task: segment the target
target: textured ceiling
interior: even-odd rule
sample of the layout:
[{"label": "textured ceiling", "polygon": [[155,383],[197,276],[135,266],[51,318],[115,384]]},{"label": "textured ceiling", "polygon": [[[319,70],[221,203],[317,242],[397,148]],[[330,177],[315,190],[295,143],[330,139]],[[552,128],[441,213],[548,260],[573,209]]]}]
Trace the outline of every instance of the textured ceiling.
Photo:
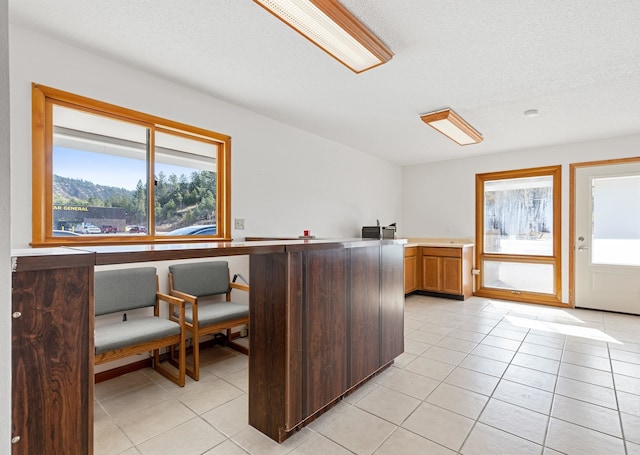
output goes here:
[{"label": "textured ceiling", "polygon": [[[342,4],[365,23],[395,54],[391,62],[360,74],[351,72],[250,0],[8,0],[11,22],[191,87],[291,125],[401,165],[423,163],[563,143],[640,133],[640,1],[636,0],[439,1],[431,0],[342,0]],[[460,147],[423,123],[418,114],[449,106],[481,132],[485,139],[481,144]],[[524,118],[526,109],[539,109],[539,117]]]}]

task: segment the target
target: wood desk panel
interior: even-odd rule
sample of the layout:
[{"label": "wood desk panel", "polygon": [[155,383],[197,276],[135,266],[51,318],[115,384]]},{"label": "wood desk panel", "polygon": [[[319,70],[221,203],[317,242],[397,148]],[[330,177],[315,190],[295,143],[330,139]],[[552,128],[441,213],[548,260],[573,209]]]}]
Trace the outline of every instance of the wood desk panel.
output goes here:
[{"label": "wood desk panel", "polygon": [[162,245],[78,248],[30,249],[12,251],[12,309],[22,314],[14,319],[12,331],[12,423],[12,455],[51,454],[93,454],[93,278],[95,265],[116,264],[246,254],[250,256],[250,282],[249,423],[279,443],[329,406],[360,381],[373,375],[402,352],[403,328],[403,240],[329,240],[233,243],[227,244]]},{"label": "wood desk panel", "polygon": [[12,455],[53,454],[93,454],[93,297],[93,257],[57,257],[44,260],[46,268],[38,270],[35,260],[24,261],[12,275],[12,311],[14,316],[12,328],[12,437],[16,442],[12,444]]},{"label": "wood desk panel", "polygon": [[404,326],[403,248],[402,244],[381,246],[379,242],[365,244],[322,246],[309,249],[291,248],[286,253],[251,256],[249,406],[249,424],[280,443],[302,426],[327,409],[351,389],[369,378],[403,352]]}]

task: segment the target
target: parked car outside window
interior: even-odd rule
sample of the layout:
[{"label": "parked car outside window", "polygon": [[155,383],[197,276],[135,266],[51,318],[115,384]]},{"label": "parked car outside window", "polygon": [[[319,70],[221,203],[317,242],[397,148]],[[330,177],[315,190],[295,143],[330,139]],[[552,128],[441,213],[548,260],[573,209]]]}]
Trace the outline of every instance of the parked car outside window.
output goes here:
[{"label": "parked car outside window", "polygon": [[101,233],[101,229],[94,225],[89,223],[84,223],[84,225],[80,225],[76,230],[78,232],[82,234],[99,234]]},{"label": "parked car outside window", "polygon": [[53,230],[53,236],[55,237],[68,236],[66,237],[73,236],[79,236],[81,235],[77,233],[72,231],[64,230],[59,230],[55,229],[57,230]]},{"label": "parked car outside window", "polygon": [[183,235],[215,235],[217,230],[215,223],[210,225],[196,225],[180,228],[169,232],[165,235],[185,236]]}]

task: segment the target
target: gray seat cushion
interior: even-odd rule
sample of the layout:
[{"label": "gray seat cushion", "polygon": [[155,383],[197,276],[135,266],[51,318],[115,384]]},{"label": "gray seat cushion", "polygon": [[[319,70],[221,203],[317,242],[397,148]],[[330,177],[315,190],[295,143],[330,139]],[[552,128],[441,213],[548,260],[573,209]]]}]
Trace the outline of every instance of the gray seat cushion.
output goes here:
[{"label": "gray seat cushion", "polygon": [[[198,309],[198,318],[200,327],[207,326],[249,316],[249,308],[248,304],[241,303],[225,302],[206,303],[199,300]],[[185,313],[185,319],[188,323],[193,324],[193,317],[190,305],[188,304]]]},{"label": "gray seat cushion", "polygon": [[100,354],[114,350],[119,349],[149,341],[174,335],[180,334],[180,325],[167,319],[155,317],[149,317],[147,318],[135,319],[95,328],[95,353]]}]

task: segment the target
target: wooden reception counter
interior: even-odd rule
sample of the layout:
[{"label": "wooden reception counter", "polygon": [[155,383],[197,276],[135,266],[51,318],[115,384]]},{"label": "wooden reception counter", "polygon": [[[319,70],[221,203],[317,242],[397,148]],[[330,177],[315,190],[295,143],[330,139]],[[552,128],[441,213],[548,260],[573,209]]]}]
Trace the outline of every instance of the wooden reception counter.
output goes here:
[{"label": "wooden reception counter", "polygon": [[12,255],[12,313],[12,425],[12,454],[55,453],[93,454],[93,270],[95,265],[123,264],[164,260],[250,255],[250,284],[249,423],[279,443],[328,408],[345,394],[391,363],[403,350],[404,297],[403,280],[404,240],[301,240],[258,242],[234,242],[13,250]]}]

